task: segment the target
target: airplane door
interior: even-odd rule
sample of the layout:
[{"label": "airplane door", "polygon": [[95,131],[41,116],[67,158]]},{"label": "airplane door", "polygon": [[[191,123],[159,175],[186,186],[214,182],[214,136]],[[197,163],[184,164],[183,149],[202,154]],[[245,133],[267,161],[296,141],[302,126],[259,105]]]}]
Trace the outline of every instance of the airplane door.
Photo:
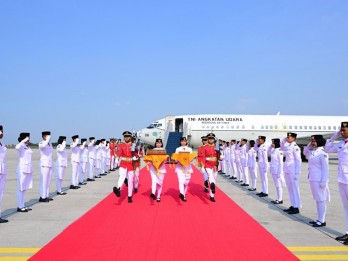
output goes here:
[{"label": "airplane door", "polygon": [[175,119],[175,132],[183,132],[183,127],[184,129],[183,122],[183,118],[179,118]]}]

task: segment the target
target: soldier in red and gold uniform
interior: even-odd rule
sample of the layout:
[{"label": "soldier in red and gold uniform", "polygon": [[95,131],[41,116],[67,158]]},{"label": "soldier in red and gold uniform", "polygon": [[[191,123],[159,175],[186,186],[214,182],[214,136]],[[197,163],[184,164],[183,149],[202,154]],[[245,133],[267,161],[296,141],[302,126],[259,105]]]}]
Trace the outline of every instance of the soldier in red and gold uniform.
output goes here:
[{"label": "soldier in red and gold uniform", "polygon": [[114,138],[110,138],[109,148],[110,150],[110,167],[109,171],[115,171],[116,168],[115,163],[115,151],[116,143],[115,145],[116,140]]},{"label": "soldier in red and gold uniform", "polygon": [[204,184],[204,191],[207,192],[209,191],[208,188],[209,187],[208,182],[208,176],[206,170],[205,172],[204,164],[205,160],[204,151],[204,146],[206,146],[208,144],[208,140],[206,136],[203,136],[201,137],[202,141],[202,145],[198,147],[197,151],[198,153],[197,159],[198,165],[198,167],[201,172],[203,176]]},{"label": "soldier in red and gold uniform", "polygon": [[222,155],[220,158],[220,154],[215,148],[215,134],[211,133],[207,135],[208,143],[207,145],[203,147],[202,157],[205,171],[207,172],[208,178],[210,185],[210,200],[215,203],[215,196],[214,198],[215,190],[216,179],[218,168],[218,160],[222,160]]},{"label": "soldier in red and gold uniform", "polygon": [[118,183],[117,187],[113,187],[113,192],[117,195],[115,196],[120,197],[120,194],[122,186],[126,178],[128,178],[128,203],[132,203],[133,182],[134,176],[135,165],[133,161],[135,161],[138,159],[134,156],[133,158],[131,149],[132,145],[131,139],[132,137],[132,133],[128,131],[124,131],[126,132],[123,132],[124,139],[124,143],[119,144],[118,147],[116,154],[115,162],[118,163],[120,160],[119,171],[119,176]]},{"label": "soldier in red and gold uniform", "polygon": [[140,158],[144,157],[144,154],[142,145],[138,144],[140,145],[135,146],[135,149],[134,154],[137,159],[134,164],[135,164],[134,179],[134,193],[136,193],[138,192],[139,182],[140,164]]}]

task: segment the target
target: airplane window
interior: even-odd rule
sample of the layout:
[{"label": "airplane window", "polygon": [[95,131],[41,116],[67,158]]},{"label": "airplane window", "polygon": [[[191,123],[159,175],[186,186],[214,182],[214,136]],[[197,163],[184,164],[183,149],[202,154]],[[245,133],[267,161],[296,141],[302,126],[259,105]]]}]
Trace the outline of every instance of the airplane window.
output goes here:
[{"label": "airplane window", "polygon": [[292,126],[289,126],[290,131],[292,128]]},{"label": "airplane window", "polygon": [[242,125],[242,129],[245,129],[245,125]]},{"label": "airplane window", "polygon": [[314,126],[314,130],[318,129],[317,128],[317,126]]},{"label": "airplane window", "polygon": [[264,125],[261,125],[261,129],[264,129]]},{"label": "airplane window", "polygon": [[323,130],[326,130],[326,126],[323,126]]},{"label": "airplane window", "polygon": [[298,129],[298,126],[294,126],[294,129]]},{"label": "airplane window", "polygon": [[287,129],[287,126],[285,125],[283,125],[283,129]]},{"label": "airplane window", "polygon": [[224,126],[221,126],[221,129],[224,129]]},{"label": "airplane window", "polygon": [[304,126],[304,129],[307,130],[307,126]]},{"label": "airplane window", "polygon": [[151,124],[146,128],[150,129],[155,127],[154,124]]},{"label": "airplane window", "polygon": [[273,126],[271,124],[270,127],[271,131],[273,128]]},{"label": "airplane window", "polygon": [[309,126],[309,129],[312,130],[312,126]]},{"label": "airplane window", "polygon": [[331,130],[331,126],[328,126],[328,130]]},{"label": "airplane window", "polygon": [[237,124],[236,129],[239,129],[239,125],[238,126]]},{"label": "airplane window", "polygon": [[161,127],[162,125],[163,124],[158,124],[157,127]]},{"label": "airplane window", "polygon": [[255,129],[255,126],[253,125],[250,127],[253,129]]},{"label": "airplane window", "polygon": [[299,126],[299,129],[302,130],[302,126]]},{"label": "airplane window", "polygon": [[220,128],[218,127],[220,126],[216,126],[216,129]]},{"label": "airplane window", "polygon": [[276,131],[278,128],[277,124],[275,127]]}]

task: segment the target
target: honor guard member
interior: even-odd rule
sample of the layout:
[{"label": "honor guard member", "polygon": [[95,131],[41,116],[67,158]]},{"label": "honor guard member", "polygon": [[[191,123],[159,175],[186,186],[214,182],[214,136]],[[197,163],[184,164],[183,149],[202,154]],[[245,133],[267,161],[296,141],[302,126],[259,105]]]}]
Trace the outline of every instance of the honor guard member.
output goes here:
[{"label": "honor guard member", "polygon": [[110,142],[109,146],[110,152],[110,170],[108,171],[114,171],[116,170],[115,161],[115,140],[114,138],[110,138]]},{"label": "honor guard member", "polygon": [[324,151],[324,147],[326,142],[322,135],[314,135],[311,137],[311,141],[304,149],[304,155],[306,155],[308,160],[308,179],[310,183],[311,190],[313,198],[316,202],[317,213],[317,217],[316,221],[308,222],[314,227],[319,227],[326,226],[326,218],[325,220],[327,210],[326,201],[330,201],[330,193],[328,185],[329,167],[328,158],[328,154]]},{"label": "honor guard member", "polygon": [[[343,241],[345,245],[348,245],[348,121],[346,122],[341,122],[341,127],[340,131],[336,132],[327,142],[325,146],[325,149],[327,153],[337,152],[338,158],[338,186],[341,199],[342,203],[345,213],[345,217],[346,233],[343,235],[336,238],[336,240]],[[337,143],[335,145],[334,141],[338,139],[342,139]]]},{"label": "honor guard member", "polygon": [[71,152],[71,159],[72,169],[71,184],[70,189],[76,189],[80,188],[78,185],[79,176],[80,160],[80,155],[81,149],[79,143],[79,136],[77,135],[72,136],[72,138],[73,141],[70,146]]},{"label": "honor guard member", "polygon": [[131,148],[132,144],[131,139],[133,134],[129,131],[124,131],[126,132],[123,132],[124,139],[124,143],[119,144],[115,160],[117,164],[119,160],[120,162],[119,173],[119,177],[117,187],[113,187],[113,192],[117,195],[115,196],[120,197],[120,194],[122,186],[126,178],[128,178],[128,203],[132,203],[133,202],[132,197],[133,189],[134,171],[135,167],[133,164],[133,160]]},{"label": "honor guard member", "polygon": [[242,139],[238,149],[240,150],[240,156],[241,166],[243,177],[243,184],[240,185],[243,186],[249,186],[248,166],[248,160],[247,156],[248,156],[247,152],[247,148],[246,143],[247,145],[247,139]]},{"label": "honor guard member", "polygon": [[220,174],[225,174],[226,176],[226,156],[225,158],[226,150],[226,142],[224,141],[220,141],[221,143],[220,149],[221,153],[220,155],[221,155],[223,159],[220,162],[221,167],[221,171]]},{"label": "honor guard member", "polygon": [[105,165],[106,167],[106,155],[107,151],[106,146],[106,140],[107,139],[103,138],[102,137],[100,145],[101,161],[101,168],[100,175],[103,176],[107,175]]},{"label": "honor guard member", "polygon": [[230,154],[231,162],[230,160],[231,166],[232,175],[228,178],[233,179],[237,179],[237,175],[236,158],[235,152],[236,146],[236,140],[234,139],[232,139],[230,143]]},{"label": "honor guard member", "polygon": [[209,192],[208,186],[209,188],[208,179],[208,175],[206,171],[205,172],[204,161],[205,163],[204,154],[204,145],[205,147],[208,143],[208,140],[206,136],[202,136],[201,138],[202,142],[202,146],[201,144],[197,149],[198,154],[197,159],[198,167],[201,173],[202,173],[204,184],[204,190],[205,192]]},{"label": "honor guard member", "polygon": [[95,144],[95,158],[96,156],[95,165],[95,174],[94,178],[101,178],[100,174],[101,174],[102,159],[101,152],[101,140],[97,140]]},{"label": "honor guard member", "polygon": [[91,137],[89,138],[88,151],[88,162],[89,160],[88,169],[88,176],[87,181],[95,181],[94,177],[95,173],[95,162],[96,158],[95,151],[95,137]]},{"label": "honor guard member", "polygon": [[218,160],[220,160],[220,155],[215,145],[215,134],[211,133],[210,132],[207,136],[208,140],[208,144],[204,147],[204,166],[208,176],[210,191],[210,199],[212,202],[216,202],[215,197],[216,181]]},{"label": "honor guard member", "polygon": [[243,174],[241,162],[240,155],[240,150],[238,149],[240,144],[240,142],[238,141],[235,147],[235,151],[234,149],[235,155],[235,160],[237,172],[237,180],[234,182],[241,183],[243,182]]},{"label": "honor guard member", "polygon": [[59,136],[57,143],[58,143],[56,148],[57,156],[57,160],[55,164],[55,175],[56,181],[57,195],[66,195],[67,193],[62,191],[62,184],[64,177],[66,173],[67,163],[66,140],[66,136]]},{"label": "honor guard member", "polygon": [[51,133],[48,131],[44,131],[43,133],[42,131],[42,136],[43,140],[39,143],[40,157],[39,168],[40,166],[40,195],[39,202],[48,202],[52,200],[54,199],[49,197],[49,191],[50,183],[52,175],[52,171],[53,164],[52,155],[53,149],[51,144],[50,143]]},{"label": "honor guard member", "polygon": [[[153,163],[149,161],[149,170],[151,177],[152,184],[151,187],[151,193],[150,197],[158,202],[162,201],[161,200],[161,194],[163,186],[163,182],[165,177],[166,171],[165,163],[163,161],[161,165],[160,165],[158,169],[155,168]],[[156,139],[155,146],[154,150],[165,151],[163,147],[163,143],[162,139]]]},{"label": "honor guard member", "polygon": [[106,154],[105,167],[106,173],[110,173],[111,169],[110,166],[111,162],[110,149],[110,143],[108,140],[106,143]]},{"label": "honor guard member", "polygon": [[89,161],[88,154],[87,140],[86,138],[82,138],[80,148],[81,148],[80,157],[79,182],[78,184],[80,185],[84,185],[88,184],[84,181],[85,174],[87,173],[88,161]]},{"label": "honor guard member", "polygon": [[[191,178],[191,173],[192,175],[193,171],[191,163],[187,166],[183,166],[180,162],[177,162],[176,166],[175,171],[177,174],[179,186],[179,190],[180,192],[179,197],[182,201],[186,202],[187,201],[186,197],[188,186],[189,183]],[[188,147],[188,143],[186,137],[182,137],[181,139],[180,137],[180,144],[181,146],[177,148],[176,149],[175,153],[181,153],[183,152],[192,153],[192,148]]]},{"label": "honor guard member", "polygon": [[256,142],[255,148],[258,153],[258,163],[259,171],[261,182],[261,192],[256,194],[260,197],[267,197],[268,195],[268,179],[267,175],[268,167],[268,160],[267,149],[265,144],[266,138],[265,136],[259,136]]},{"label": "honor guard member", "polygon": [[287,133],[287,137],[282,140],[280,145],[285,154],[286,159],[284,165],[284,170],[286,185],[287,187],[291,204],[290,208],[283,210],[289,214],[295,214],[299,213],[299,208],[302,206],[300,197],[299,182],[299,178],[301,171],[301,162],[302,164],[301,155],[301,151],[295,141],[298,134],[289,132]]},{"label": "honor guard member", "polygon": [[0,125],[0,223],[5,223],[9,221],[1,218],[1,205],[3,197],[3,193],[4,191],[7,173],[6,159],[7,149],[5,145],[2,140],[3,136],[3,127],[4,126]]},{"label": "honor guard member", "polygon": [[32,209],[25,206],[25,195],[27,190],[32,188],[32,176],[33,172],[32,159],[33,150],[29,147],[30,141],[30,133],[20,133],[18,140],[20,142],[14,147],[18,150],[19,162],[17,166],[16,172],[18,184],[18,188],[17,195],[18,205],[17,212],[27,212]]},{"label": "honor guard member", "polygon": [[138,191],[140,179],[140,158],[142,158],[144,156],[143,147],[139,144],[140,145],[136,145],[135,148],[134,154],[136,158],[135,162],[134,163],[135,167],[134,174],[134,193],[137,193]]},{"label": "honor guard member", "polygon": [[283,204],[283,187],[285,187],[285,180],[283,170],[283,152],[280,148],[280,139],[272,139],[272,144],[268,149],[268,156],[269,154],[271,158],[270,167],[270,172],[272,176],[275,187],[276,188],[277,198],[276,200],[270,201],[274,204]]},{"label": "honor guard member", "polygon": [[231,150],[229,142],[226,142],[226,146],[224,152],[224,157],[226,168],[226,172],[225,177],[230,177],[231,173],[232,173],[231,166],[231,155],[230,148]]},{"label": "honor guard member", "polygon": [[255,142],[254,140],[250,140],[249,143],[248,155],[247,160],[248,169],[251,179],[251,188],[247,189],[250,191],[256,191],[257,174],[256,167],[256,161],[257,153],[254,147],[255,146]]}]

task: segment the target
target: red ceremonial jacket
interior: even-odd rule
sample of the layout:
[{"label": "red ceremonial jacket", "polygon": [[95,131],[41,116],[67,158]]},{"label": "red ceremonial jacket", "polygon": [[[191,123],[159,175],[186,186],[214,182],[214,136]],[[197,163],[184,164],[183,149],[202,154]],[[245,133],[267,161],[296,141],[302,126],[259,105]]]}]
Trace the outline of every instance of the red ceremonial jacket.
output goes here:
[{"label": "red ceremonial jacket", "polygon": [[134,170],[132,160],[132,155],[131,148],[132,144],[131,142],[129,143],[122,143],[118,144],[116,155],[121,160],[120,163],[120,167],[127,169],[128,171],[132,171]]},{"label": "red ceremonial jacket", "polygon": [[[215,149],[215,145],[212,145],[208,144],[205,146],[201,146],[203,147],[202,151],[202,158],[204,167],[209,168],[214,168],[216,165],[217,167],[217,162],[219,159],[219,154]],[[216,158],[215,160],[213,159]]]}]

